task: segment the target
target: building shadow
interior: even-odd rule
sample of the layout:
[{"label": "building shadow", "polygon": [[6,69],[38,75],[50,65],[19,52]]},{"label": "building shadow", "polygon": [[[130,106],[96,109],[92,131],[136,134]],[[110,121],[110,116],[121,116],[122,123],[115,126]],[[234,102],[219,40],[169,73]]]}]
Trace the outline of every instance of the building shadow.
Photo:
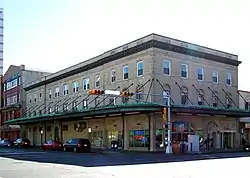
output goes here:
[{"label": "building shadow", "polygon": [[177,162],[196,161],[203,160],[220,159],[235,158],[246,157],[250,157],[250,152],[223,153],[210,154],[190,155],[166,155],[163,153],[124,153],[116,152],[102,153],[98,152],[86,153],[77,153],[57,151],[47,151],[32,149],[16,149],[0,148],[0,157],[8,158],[16,160],[25,161],[29,161],[41,163],[49,163],[79,166],[88,167],[114,166],[133,165],[145,164],[168,163]]}]

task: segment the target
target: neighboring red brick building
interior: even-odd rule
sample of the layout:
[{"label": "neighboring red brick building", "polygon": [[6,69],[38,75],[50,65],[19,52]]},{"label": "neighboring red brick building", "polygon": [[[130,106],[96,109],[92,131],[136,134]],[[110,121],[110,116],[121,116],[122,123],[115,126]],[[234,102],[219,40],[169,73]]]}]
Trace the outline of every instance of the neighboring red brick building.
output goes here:
[{"label": "neighboring red brick building", "polygon": [[6,72],[2,78],[1,83],[1,99],[2,97],[1,104],[1,138],[7,138],[11,140],[15,140],[19,137],[25,137],[25,130],[24,128],[22,133],[21,131],[21,127],[18,125],[8,125],[2,123],[5,121],[10,120],[12,119],[21,117],[25,112],[25,101],[26,99],[25,94],[23,88],[23,83],[26,82],[31,82],[41,77],[50,74],[43,72],[30,70],[26,70],[24,65],[18,66],[11,65]]}]

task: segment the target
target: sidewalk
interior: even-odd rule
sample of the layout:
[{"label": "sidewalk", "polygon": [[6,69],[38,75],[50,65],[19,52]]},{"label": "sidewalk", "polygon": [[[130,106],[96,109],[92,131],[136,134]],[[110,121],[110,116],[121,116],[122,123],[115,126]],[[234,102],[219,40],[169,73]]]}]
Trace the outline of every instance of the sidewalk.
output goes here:
[{"label": "sidewalk", "polygon": [[[163,151],[147,152],[149,151],[139,151],[123,150],[117,150],[107,149],[103,149],[93,148],[92,151],[97,153],[106,154],[115,154],[119,153],[130,154],[161,154],[165,154],[165,152]],[[181,155],[198,155],[207,154],[226,153],[230,153],[243,152],[243,150],[239,148],[237,149],[216,149],[205,151],[196,152],[192,153],[188,153],[180,154]],[[177,154],[176,156],[178,156]]]}]

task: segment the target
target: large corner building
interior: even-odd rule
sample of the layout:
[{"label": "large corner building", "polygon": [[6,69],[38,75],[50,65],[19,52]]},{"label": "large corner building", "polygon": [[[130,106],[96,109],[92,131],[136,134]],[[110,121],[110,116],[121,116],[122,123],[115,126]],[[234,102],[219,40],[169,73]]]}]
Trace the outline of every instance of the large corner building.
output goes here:
[{"label": "large corner building", "polygon": [[[162,149],[160,145],[165,136],[163,133],[162,109],[161,105],[166,104],[165,94],[169,94],[171,98],[172,140],[176,142],[187,139],[188,134],[199,134],[201,138],[210,136],[213,141],[212,148],[234,148],[240,145],[239,123],[237,118],[248,116],[250,111],[239,109],[238,90],[238,67],[240,63],[237,55],[227,53],[155,34],[151,34],[111,50],[91,59],[65,69],[42,78],[25,86],[27,103],[26,107],[27,113],[25,117],[18,118],[4,123],[27,125],[27,136],[34,145],[40,145],[50,139],[59,138],[63,141],[76,137],[90,138],[93,147],[109,147],[112,140],[118,140],[120,147],[126,150],[147,150],[154,151]],[[94,88],[134,92],[137,94],[129,98],[87,95],[87,91]]]},{"label": "large corner building", "polygon": [[24,126],[22,130],[20,125],[12,125],[4,124],[5,121],[9,121],[13,119],[19,118],[25,115],[26,98],[25,93],[23,87],[24,84],[28,82],[28,83],[38,79],[44,76],[48,75],[48,73],[44,72],[26,69],[24,65],[19,66],[11,65],[7,70],[4,75],[1,79],[1,99],[2,97],[0,110],[1,116],[1,126],[0,130],[1,138],[6,138],[11,140],[15,140],[19,137],[25,137],[25,128]]}]

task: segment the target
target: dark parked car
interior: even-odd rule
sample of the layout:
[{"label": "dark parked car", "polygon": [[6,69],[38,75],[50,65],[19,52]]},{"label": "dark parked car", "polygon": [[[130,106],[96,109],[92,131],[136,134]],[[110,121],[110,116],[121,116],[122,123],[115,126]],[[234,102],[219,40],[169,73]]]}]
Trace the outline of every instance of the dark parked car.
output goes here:
[{"label": "dark parked car", "polygon": [[84,138],[73,138],[75,139],[71,139],[66,142],[63,146],[63,151],[67,151],[82,152],[91,152],[91,144],[89,140]]},{"label": "dark parked car", "polygon": [[24,148],[25,147],[26,148],[32,146],[30,144],[30,140],[25,138],[20,138],[15,141],[14,142],[14,147],[20,147]]},{"label": "dark parked car", "polygon": [[0,147],[13,147],[13,142],[7,139],[3,139],[0,143]]},{"label": "dark parked car", "polygon": [[59,142],[61,141],[54,140],[51,140],[47,141],[44,145],[43,143],[42,149],[45,150],[61,150],[62,148],[63,143]]}]

